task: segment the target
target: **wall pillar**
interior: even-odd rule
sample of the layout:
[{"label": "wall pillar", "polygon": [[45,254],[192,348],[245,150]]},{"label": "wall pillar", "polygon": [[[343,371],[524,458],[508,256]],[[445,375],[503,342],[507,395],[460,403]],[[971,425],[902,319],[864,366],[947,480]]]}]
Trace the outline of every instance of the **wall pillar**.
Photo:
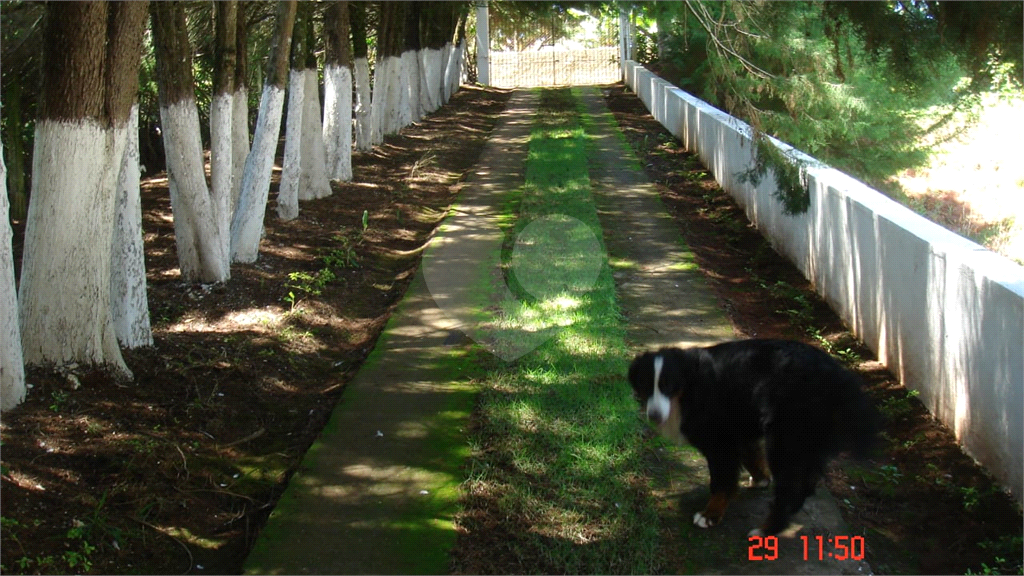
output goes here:
[{"label": "wall pillar", "polygon": [[476,3],[477,29],[477,61],[478,83],[482,85],[490,85],[489,70],[489,37],[488,14],[488,5],[486,0]]}]

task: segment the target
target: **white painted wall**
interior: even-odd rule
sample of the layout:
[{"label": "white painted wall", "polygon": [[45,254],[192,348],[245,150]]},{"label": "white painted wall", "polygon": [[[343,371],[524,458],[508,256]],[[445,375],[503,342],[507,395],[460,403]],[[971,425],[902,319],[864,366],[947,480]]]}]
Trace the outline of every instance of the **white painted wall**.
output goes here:
[{"label": "white painted wall", "polygon": [[813,282],[817,290],[850,327],[908,388],[920,391],[920,399],[939,420],[952,429],[966,451],[984,465],[1020,500],[1024,489],[1024,268],[931,222],[858,181],[778,141],[772,143],[813,165],[808,169],[812,205],[805,215],[784,215],[781,204],[773,198],[774,184],[768,177],[756,188],[738,177],[753,164],[749,126],[668,83],[630,60],[624,63],[624,78],[660,123],[680,139],[686,149],[697,153],[719,183],[745,210],[750,221]]}]

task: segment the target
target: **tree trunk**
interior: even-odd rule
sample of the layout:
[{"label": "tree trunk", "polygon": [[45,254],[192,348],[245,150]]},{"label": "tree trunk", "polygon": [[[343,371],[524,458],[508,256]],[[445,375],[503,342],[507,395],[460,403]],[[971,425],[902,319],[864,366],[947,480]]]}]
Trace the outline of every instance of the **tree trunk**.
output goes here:
[{"label": "tree trunk", "polygon": [[289,92],[284,159],[278,198],[277,215],[284,220],[295,219],[299,213],[298,200],[320,198],[330,195],[330,186],[327,179],[321,126],[316,63],[311,51],[312,4],[302,3],[297,12],[292,42],[292,65],[289,77]]},{"label": "tree trunk", "polygon": [[0,147],[0,412],[8,410],[19,404],[24,400],[26,393],[21,339],[19,327],[12,244],[12,231],[9,218],[9,209],[6,180],[7,173]]},{"label": "tree trunk", "polygon": [[236,62],[237,0],[225,0],[215,3],[216,10],[213,91],[210,107],[210,149],[211,177],[210,195],[216,208],[218,235],[226,259],[230,253],[230,220],[233,213],[234,165],[233,125],[235,68]]},{"label": "tree trunk", "polygon": [[358,151],[368,151],[372,149],[372,136],[373,128],[371,118],[371,90],[367,48],[365,2],[351,2],[350,7],[350,18],[353,48],[353,58],[354,80],[356,86],[354,110],[355,120],[355,146]]},{"label": "tree trunk", "polygon": [[349,35],[349,10],[347,0],[333,2],[326,11],[324,26],[326,38],[326,49],[324,71],[324,106],[323,139],[325,147],[328,177],[332,180],[349,182],[352,178],[351,158],[352,142],[352,57]]},{"label": "tree trunk", "polygon": [[[250,149],[248,115],[247,38],[248,28],[245,14],[246,8],[246,3],[239,3],[237,7],[235,41],[236,39],[234,91],[232,98],[232,193],[231,198],[232,216],[237,207],[245,162]],[[230,231],[228,244],[230,250]]]},{"label": "tree trunk", "polygon": [[256,262],[269,192],[270,183],[280,129],[286,79],[288,74],[288,57],[297,6],[296,0],[286,0],[278,3],[275,32],[267,65],[257,124],[252,149],[247,157],[243,174],[239,201],[231,225],[231,256],[233,261],[247,263]]},{"label": "tree trunk", "polygon": [[421,114],[429,114],[441,107],[446,100],[444,94],[445,66],[447,62],[446,48],[450,47],[453,28],[451,20],[455,5],[444,2],[432,2],[427,4],[422,13],[423,31],[422,48],[420,52],[420,96],[419,105]]},{"label": "tree trunk", "polygon": [[111,302],[112,320],[117,338],[122,346],[132,348],[152,345],[153,341],[149,316],[141,208],[138,127],[138,103],[132,106],[127,131],[127,142],[120,167],[115,200],[116,204],[112,249]]},{"label": "tree trunk", "polygon": [[129,112],[136,93],[146,2],[49,3],[44,27],[43,76],[39,115],[35,131],[32,187],[26,225],[19,303],[24,358],[27,363],[84,363],[110,366],[127,376],[131,376],[118,347],[111,314],[111,257],[115,207],[115,186],[127,139]]},{"label": "tree trunk", "polygon": [[12,218],[21,219],[25,217],[27,204],[24,144],[24,134],[22,128],[25,122],[22,111],[22,84],[16,80],[8,83],[7,92],[8,98],[4,105],[8,120],[5,126],[6,137],[5,141],[9,150],[9,159],[10,165],[7,177],[3,182],[6,187],[9,181],[8,193],[11,201],[10,212]]},{"label": "tree trunk", "polygon": [[459,88],[465,78],[465,69],[463,63],[466,41],[466,25],[468,17],[468,6],[462,6],[457,18],[455,37],[450,47],[445,73],[444,103],[447,103],[450,98]]},{"label": "tree trunk", "polygon": [[230,277],[230,266],[221,232],[220,203],[213,198],[207,185],[192,69],[192,58],[183,6],[178,2],[153,2],[152,24],[161,119],[180,273],[184,280],[209,283],[227,281]]},{"label": "tree trunk", "polygon": [[421,47],[419,26],[422,7],[425,3],[419,2],[410,2],[406,5],[403,49],[401,57],[402,74],[401,85],[403,89],[400,95],[400,121],[394,132],[417,121],[421,118],[420,98],[420,73],[419,69],[421,52]]},{"label": "tree trunk", "polygon": [[382,143],[385,135],[397,133],[401,127],[402,73],[401,59],[403,48],[406,2],[380,2],[380,19],[377,36],[377,59],[375,69],[371,110],[371,122],[372,126],[371,143],[375,145]]}]

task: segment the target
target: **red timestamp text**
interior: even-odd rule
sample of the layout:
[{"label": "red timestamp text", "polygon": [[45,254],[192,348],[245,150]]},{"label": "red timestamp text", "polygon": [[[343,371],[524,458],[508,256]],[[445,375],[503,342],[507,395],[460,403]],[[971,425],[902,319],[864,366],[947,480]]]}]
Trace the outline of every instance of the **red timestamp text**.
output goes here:
[{"label": "red timestamp text", "polygon": [[[807,561],[814,560],[823,561],[827,558],[842,561],[849,560],[860,561],[865,558],[865,540],[863,536],[855,536],[839,535],[826,537],[820,535],[814,536],[800,535],[802,546],[802,560]],[[753,535],[748,538],[748,561],[773,561],[779,558],[778,538],[774,536],[763,536]],[[816,544],[816,548],[811,544]]]}]

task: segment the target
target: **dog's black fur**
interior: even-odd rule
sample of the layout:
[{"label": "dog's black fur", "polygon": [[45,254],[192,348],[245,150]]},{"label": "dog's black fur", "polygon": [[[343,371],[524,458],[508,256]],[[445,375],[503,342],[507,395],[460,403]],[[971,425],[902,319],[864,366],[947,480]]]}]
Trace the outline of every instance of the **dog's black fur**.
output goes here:
[{"label": "dog's black fur", "polygon": [[[682,435],[706,457],[709,466],[711,498],[705,510],[694,515],[694,522],[704,528],[719,523],[730,499],[736,494],[741,463],[750,472],[753,484],[767,485],[769,478],[774,482],[774,499],[767,519],[750,534],[775,534],[787,528],[791,515],[800,510],[822,476],[829,457],[846,450],[862,458],[870,453],[879,425],[878,415],[861,389],[860,379],[822,350],[799,342],[780,340],[743,340],[702,348],[665,348],[637,356],[630,365],[628,377],[639,400],[645,404],[654,393],[655,358],[662,357],[658,390],[669,398]],[[667,415],[648,409],[649,417],[660,425]]]}]

